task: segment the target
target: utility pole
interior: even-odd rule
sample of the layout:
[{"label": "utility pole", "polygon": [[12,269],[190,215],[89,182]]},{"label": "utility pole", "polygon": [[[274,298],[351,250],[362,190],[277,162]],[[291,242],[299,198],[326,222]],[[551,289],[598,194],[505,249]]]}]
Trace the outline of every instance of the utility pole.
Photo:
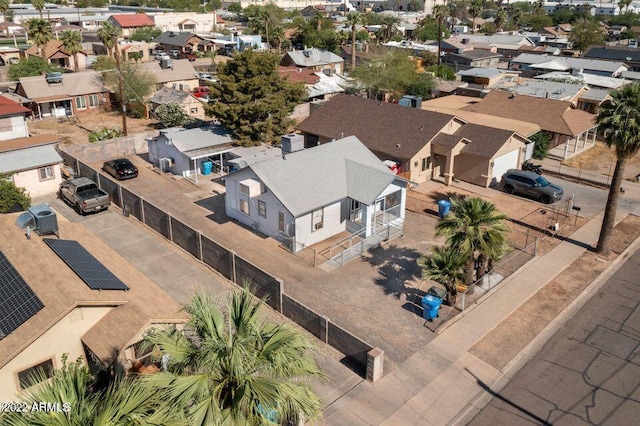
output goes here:
[{"label": "utility pole", "polygon": [[122,120],[123,132],[124,136],[128,136],[127,122],[125,98],[124,93],[124,84],[121,67],[119,47],[117,37],[116,35],[114,38],[114,49],[116,66],[116,70],[118,78],[119,98],[120,104],[121,102]]}]

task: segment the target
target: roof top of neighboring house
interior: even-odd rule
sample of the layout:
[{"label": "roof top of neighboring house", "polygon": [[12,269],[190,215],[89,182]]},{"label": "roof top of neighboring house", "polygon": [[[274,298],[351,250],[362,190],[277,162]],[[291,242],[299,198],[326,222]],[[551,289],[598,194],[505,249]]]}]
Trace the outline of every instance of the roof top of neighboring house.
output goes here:
[{"label": "roof top of neighboring house", "polygon": [[591,89],[582,93],[579,97],[579,99],[584,100],[597,101],[595,102],[601,103],[606,99],[610,98],[609,90],[603,89]]},{"label": "roof top of neighboring house", "polygon": [[500,91],[491,91],[479,103],[467,106],[464,110],[507,118],[516,119],[523,119],[538,124],[541,129],[569,136],[574,136],[594,127],[595,123],[594,115],[583,111],[571,108],[571,103],[567,101],[541,98],[523,95],[516,95]]},{"label": "roof top of neighboring house", "polygon": [[[72,55],[64,49],[64,45],[62,41],[56,40],[50,40],[44,47],[44,57],[48,59],[53,59],[56,55],[60,56],[60,55],[68,57]],[[33,45],[27,49],[25,53],[32,56],[38,56],[42,57],[39,46]],[[84,52],[81,51],[77,54],[86,55]]]},{"label": "roof top of neighboring house", "polygon": [[66,73],[62,75],[63,83],[48,83],[44,75],[32,77],[23,77],[19,79],[18,85],[18,89],[22,88],[27,97],[37,102],[49,101],[69,98],[75,96],[108,92],[108,90],[104,83],[100,72],[92,71],[74,73]]},{"label": "roof top of neighboring house", "polygon": [[148,26],[154,27],[155,24],[152,18],[147,15],[143,13],[137,13],[133,14],[116,14],[109,16],[119,27],[124,28],[149,27]]},{"label": "roof top of neighboring house", "polygon": [[447,53],[451,56],[456,56],[467,59],[475,60],[479,59],[496,58],[501,58],[502,54],[491,52],[486,50],[478,49],[471,50],[467,50],[461,53]]},{"label": "roof top of neighboring house", "polygon": [[0,215],[0,249],[44,305],[42,309],[10,334],[4,337],[0,344],[0,368],[17,356],[44,333],[56,324],[75,307],[90,306],[113,307],[112,314],[107,315],[83,336],[82,340],[103,362],[108,363],[116,353],[125,348],[140,332],[143,325],[160,323],[183,322],[184,313],[179,312],[179,304],[148,278],[83,227],[73,222],[59,221],[59,232],[65,239],[77,241],[115,275],[129,287],[129,291],[103,290],[92,290],[44,243],[43,239],[33,232],[29,244],[25,243],[24,232],[14,225],[17,214]]},{"label": "roof top of neighboring house", "polygon": [[544,80],[552,80],[573,81],[590,86],[594,86],[611,89],[616,89],[632,82],[620,78],[604,76],[587,73],[582,73],[577,75],[567,72],[560,72],[556,71],[540,75],[534,77],[535,79]]},{"label": "roof top of neighboring house", "polygon": [[157,43],[178,46],[185,46],[190,43],[191,38],[198,38],[197,43],[203,38],[199,36],[190,32],[178,32],[168,31],[170,32],[165,32],[156,37],[153,41]]},{"label": "roof top of neighboring house", "polygon": [[171,144],[177,148],[180,152],[193,158],[198,156],[205,151],[210,154],[212,148],[229,148],[233,143],[232,134],[221,126],[209,126],[207,127],[202,127],[187,129],[180,127],[160,130],[160,137],[164,137],[170,140]]},{"label": "roof top of neighboring house", "polygon": [[309,98],[313,98],[321,96],[345,92],[345,87],[349,85],[346,79],[340,75],[336,74],[328,76],[321,72],[317,72],[316,74],[319,78],[319,82],[307,86],[309,94]]},{"label": "roof top of neighboring house", "polygon": [[295,218],[327,205],[348,197],[370,206],[375,200],[397,177],[370,151],[353,135],[334,142],[254,163],[249,166],[290,212]]},{"label": "roof top of neighboring house", "polygon": [[11,115],[22,114],[30,112],[30,109],[23,106],[4,96],[0,95],[0,117],[9,116]]},{"label": "roof top of neighboring house", "polygon": [[[474,124],[466,124],[460,128],[453,134],[439,133],[432,143],[438,145],[452,148],[462,141],[465,145],[460,152],[466,154],[487,158],[491,158],[503,147],[505,143],[514,133],[513,131]],[[473,140],[477,141],[475,144]]]},{"label": "roof top of neighboring house", "polygon": [[568,101],[573,101],[577,95],[586,89],[585,84],[577,84],[566,82],[552,81],[544,79],[529,79],[520,77],[512,79],[505,78],[490,87],[493,89],[498,89],[518,94],[538,97]]},{"label": "roof top of neighboring house", "polygon": [[296,65],[302,67],[309,67],[313,66],[331,64],[333,63],[344,62],[344,59],[330,51],[313,48],[311,49],[292,51],[288,52],[287,54]]},{"label": "roof top of neighboring house", "polygon": [[631,61],[636,62],[640,62],[640,49],[634,48],[613,48],[596,46],[592,46],[586,50],[582,56],[584,58],[619,61],[623,62],[627,62]]},{"label": "roof top of neighboring house", "polygon": [[560,49],[556,47],[546,46],[520,46],[518,50],[524,52],[524,53],[529,52],[535,52],[539,54],[543,54],[545,53],[553,55],[558,55],[561,51]]},{"label": "roof top of neighboring house", "polygon": [[625,71],[620,74],[620,77],[631,80],[640,80],[640,72],[634,71]]},{"label": "roof top of neighboring house", "polygon": [[54,164],[62,163],[63,160],[56,150],[54,144],[60,140],[56,135],[39,135],[34,137],[15,139],[0,143],[0,173],[5,174],[17,172],[25,170],[29,170]]},{"label": "roof top of neighboring house", "polygon": [[162,84],[170,82],[190,80],[197,80],[195,72],[196,72],[191,62],[184,60],[174,60],[172,62],[173,68],[161,68],[161,64],[159,61],[145,62],[139,64],[140,69],[150,72],[155,76],[156,82]]},{"label": "roof top of neighboring house", "polygon": [[622,62],[605,61],[601,60],[582,58],[574,58],[531,54],[523,53],[512,59],[511,62],[522,63],[534,65],[540,65],[548,62],[551,64],[555,63],[558,68],[552,68],[561,71],[573,68],[574,69],[578,69],[600,71],[613,72],[617,71],[622,67],[627,68],[627,66]]},{"label": "roof top of neighboring house", "polygon": [[320,77],[316,75],[314,69],[307,69],[298,67],[294,67],[278,66],[278,74],[282,77],[288,79],[290,82],[295,83],[314,84],[320,81]]},{"label": "roof top of neighboring house", "polygon": [[507,47],[516,49],[522,45],[536,45],[527,36],[521,35],[516,35],[496,34],[492,35],[474,34],[466,34],[453,37],[451,37],[452,41],[461,41],[468,38],[468,43],[464,44],[484,44],[493,45],[497,47],[499,46],[503,48]]},{"label": "roof top of neighboring house", "polygon": [[337,94],[307,118],[297,125],[298,129],[304,132],[338,140],[346,135],[354,135],[373,151],[393,155],[397,158],[407,160],[411,158],[431,140],[435,137],[444,126],[455,118],[451,115],[417,109],[379,101],[341,94]]},{"label": "roof top of neighboring house", "polygon": [[197,101],[197,99],[191,93],[163,86],[163,87],[154,94],[149,101],[153,103],[161,104],[168,103],[174,103],[183,104],[188,98],[192,98]]},{"label": "roof top of neighboring house", "polygon": [[476,68],[471,68],[467,70],[462,70],[457,72],[458,75],[465,76],[480,77],[487,78],[491,78],[497,76],[501,74],[509,73],[510,71],[491,68],[486,68],[474,67]]},{"label": "roof top of neighboring house", "polygon": [[565,31],[563,28],[559,27],[558,28],[551,26],[553,27],[547,27],[543,28],[541,32],[545,32],[549,34],[553,35],[557,37],[562,37],[566,36],[570,34],[570,31]]}]

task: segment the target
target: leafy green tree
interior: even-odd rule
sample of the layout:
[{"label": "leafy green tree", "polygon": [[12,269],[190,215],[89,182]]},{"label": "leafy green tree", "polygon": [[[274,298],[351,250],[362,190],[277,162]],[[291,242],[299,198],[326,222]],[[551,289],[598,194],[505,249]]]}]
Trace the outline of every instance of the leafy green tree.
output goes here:
[{"label": "leafy green tree", "polygon": [[471,3],[468,10],[469,15],[472,17],[472,34],[474,34],[475,30],[475,21],[480,14],[482,10],[482,1],[480,0],[471,0]]},{"label": "leafy green tree", "polygon": [[455,71],[450,67],[446,65],[436,65],[438,64],[429,66],[426,70],[434,73],[435,77],[444,79],[450,81],[455,80]]},{"label": "leafy green tree", "polygon": [[162,125],[166,127],[176,127],[191,123],[195,120],[186,113],[180,104],[173,102],[160,105],[156,110],[155,114]]},{"label": "leafy green tree", "polygon": [[569,36],[569,41],[571,44],[573,49],[582,52],[592,45],[600,45],[604,44],[606,39],[604,31],[598,22],[588,19],[583,19],[574,26]]},{"label": "leafy green tree", "polygon": [[295,106],[302,102],[307,96],[306,88],[301,84],[293,84],[281,78],[276,70],[281,58],[275,54],[254,51],[250,49],[234,56],[233,60],[219,65],[218,76],[221,84],[211,86],[210,90],[211,96],[220,100],[212,105],[205,106],[208,115],[214,116],[238,138],[241,144],[254,145],[263,142],[279,143],[279,136],[287,132],[293,122],[289,117]]},{"label": "leafy green tree", "polygon": [[534,14],[532,15],[524,15],[521,22],[523,26],[531,27],[531,30],[538,31],[544,28],[549,27],[553,25],[553,21],[548,15],[544,14]]},{"label": "leafy green tree", "polygon": [[48,63],[40,57],[34,56],[30,56],[29,58],[21,60],[18,63],[9,65],[8,75],[9,81],[17,81],[22,77],[37,76],[47,72],[61,71],[61,69]]},{"label": "leafy green tree", "polygon": [[306,21],[302,20],[299,25],[299,41],[302,45],[332,51],[336,51],[338,47],[338,37],[332,20],[325,18],[321,15],[317,15],[314,19]]},{"label": "leafy green tree", "polygon": [[400,19],[398,17],[391,15],[386,15],[382,18],[381,27],[377,34],[378,40],[381,44],[389,41],[396,35],[398,31],[397,26],[400,22]]},{"label": "leafy green tree", "polygon": [[93,142],[107,140],[117,138],[123,136],[124,134],[122,130],[116,126],[110,128],[108,127],[104,127],[101,129],[96,129],[89,134],[89,142]]},{"label": "leafy green tree", "polygon": [[96,57],[95,61],[91,64],[91,68],[96,71],[101,71],[114,70],[116,67],[115,59],[111,56],[101,55]]},{"label": "leafy green tree", "polygon": [[129,39],[135,41],[144,41],[148,43],[158,37],[162,32],[161,28],[153,27],[154,28],[147,27],[139,28],[132,32]]},{"label": "leafy green tree", "polygon": [[548,152],[549,147],[551,140],[550,136],[547,132],[543,131],[539,131],[530,137],[530,140],[534,142],[533,158],[539,160],[545,158]]},{"label": "leafy green tree", "polygon": [[474,279],[474,269],[476,257],[481,253],[494,256],[506,250],[508,229],[506,223],[506,216],[498,211],[493,203],[478,197],[467,197],[462,199],[456,198],[451,199],[451,212],[440,220],[436,226],[436,235],[445,237],[449,245],[464,255],[466,259],[465,273],[466,275],[465,284],[469,286],[471,292]]},{"label": "leafy green tree", "polygon": [[53,37],[53,35],[51,27],[51,23],[47,20],[43,19],[34,18],[27,21],[26,25],[29,37],[31,38],[38,48],[40,55],[43,56],[44,54],[44,47]]},{"label": "leafy green tree", "polygon": [[[127,108],[129,116],[140,117],[144,116],[144,103],[147,97],[153,93],[156,82],[155,76],[150,72],[144,70],[133,64],[123,64],[120,70],[107,71],[103,73],[103,77],[106,84],[116,95],[116,99],[123,99]],[[121,73],[123,80],[123,96],[120,98],[120,89],[118,83],[118,72]]]},{"label": "leafy green tree", "polygon": [[573,23],[577,21],[582,15],[580,10],[564,7],[565,8],[560,8],[550,14],[551,20],[552,18],[553,25],[557,25],[565,23]]},{"label": "leafy green tree", "polygon": [[603,222],[597,246],[597,252],[606,254],[609,250],[609,242],[614,224],[622,182],[627,161],[635,156],[640,148],[640,83],[633,83],[610,92],[611,100],[600,105],[596,118],[599,128],[603,133],[606,145],[614,148],[617,158],[605,210]]},{"label": "leafy green tree", "polygon": [[436,85],[436,84],[432,77],[425,73],[419,73],[417,79],[413,82],[408,85],[405,92],[406,95],[417,96],[424,100],[432,98],[431,97],[432,92]]},{"label": "leafy green tree", "polygon": [[306,337],[288,324],[275,325],[265,322],[259,314],[264,302],[254,303],[250,292],[246,289],[230,295],[224,308],[219,307],[211,294],[197,293],[184,309],[188,313],[187,334],[170,327],[148,335],[146,341],[168,356],[168,371],[145,377],[145,381],[155,388],[168,392],[168,406],[186,410],[191,425],[251,425],[284,424],[290,421],[298,421],[301,414],[311,422],[321,416],[321,401],[305,382],[324,376],[314,360],[315,347]]},{"label": "leafy green tree", "polygon": [[498,31],[500,31],[503,29],[503,25],[506,23],[507,19],[507,13],[505,9],[499,8],[496,12],[494,16],[494,23]]},{"label": "leafy green tree", "polygon": [[83,38],[81,32],[74,30],[66,30],[61,33],[60,40],[63,43],[65,50],[73,56],[74,60],[74,66],[76,73],[79,68],[78,58],[78,54],[82,49],[82,42]]},{"label": "leafy green tree", "polygon": [[63,363],[62,368],[55,370],[53,376],[47,380],[43,370],[38,371],[31,379],[33,386],[21,394],[21,399],[30,407],[43,401],[60,403],[59,410],[30,410],[26,413],[13,412],[0,414],[0,423],[7,426],[31,426],[35,425],[50,426],[103,425],[186,425],[187,423],[179,411],[165,404],[165,394],[160,390],[151,388],[140,380],[130,378],[117,380],[105,390],[96,390],[89,371],[83,364],[81,358],[68,364],[66,354],[62,358]]},{"label": "leafy green tree", "polygon": [[234,13],[238,13],[242,12],[242,7],[240,3],[232,3],[227,6],[227,10],[230,12]]},{"label": "leafy green tree", "polygon": [[[9,22],[7,18],[10,10],[10,0],[0,0],[0,14],[1,12],[4,18],[4,23]],[[5,33],[8,38],[9,35],[9,26],[5,27]]]},{"label": "leafy green tree", "polygon": [[45,6],[45,0],[31,0],[31,2],[33,6],[39,13],[40,19],[43,19],[42,9],[43,10]]},{"label": "leafy green tree", "polygon": [[[414,34],[417,39],[421,41],[434,40],[438,40],[438,26],[439,28],[438,20],[432,17],[426,17],[419,22],[417,30]],[[448,28],[442,28],[442,39],[448,39],[451,33]]]},{"label": "leafy green tree", "polygon": [[420,266],[422,271],[422,278],[425,280],[433,280],[445,286],[447,293],[447,305],[454,306],[456,302],[456,287],[465,281],[465,276],[464,269],[467,262],[467,257],[462,253],[456,249],[451,247],[435,247],[431,253],[418,259],[418,266]]},{"label": "leafy green tree", "polygon": [[107,50],[109,57],[114,55],[113,51],[116,45],[119,34],[119,30],[109,21],[105,21],[97,31],[97,36],[103,44]]},{"label": "leafy green tree", "polygon": [[17,205],[18,205],[23,209],[27,209],[31,204],[31,198],[24,188],[17,187],[12,180],[7,180],[6,176],[0,175],[0,213],[6,213]]}]

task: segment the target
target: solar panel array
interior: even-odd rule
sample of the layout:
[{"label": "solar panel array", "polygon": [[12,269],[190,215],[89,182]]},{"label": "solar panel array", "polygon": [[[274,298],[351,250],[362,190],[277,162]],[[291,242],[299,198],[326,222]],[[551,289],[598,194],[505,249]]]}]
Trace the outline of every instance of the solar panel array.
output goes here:
[{"label": "solar panel array", "polygon": [[15,268],[9,261],[1,251],[0,254],[0,340],[12,332],[32,317],[44,307],[42,303]]},{"label": "solar panel array", "polygon": [[129,288],[81,245],[76,241],[71,240],[49,239],[44,239],[45,243],[93,290],[128,290]]}]

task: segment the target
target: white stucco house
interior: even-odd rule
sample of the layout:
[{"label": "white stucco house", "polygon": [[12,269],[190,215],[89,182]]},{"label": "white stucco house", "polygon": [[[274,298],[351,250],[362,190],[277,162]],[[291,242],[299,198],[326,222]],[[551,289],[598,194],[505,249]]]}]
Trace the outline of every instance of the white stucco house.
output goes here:
[{"label": "white stucco house", "polygon": [[26,138],[19,138],[0,142],[0,175],[5,175],[14,182],[17,187],[25,188],[27,192],[32,198],[57,192],[62,181],[60,166],[63,160],[56,150],[56,146],[59,142],[59,136],[44,134]]},{"label": "white stucco house", "polygon": [[357,233],[362,238],[381,235],[391,226],[402,229],[405,212],[406,187],[407,181],[395,175],[353,135],[329,144],[286,154],[275,158],[259,161],[226,176],[226,188],[225,211],[228,216],[285,244],[291,250],[296,252],[344,232]]},{"label": "white stucco house", "polygon": [[4,96],[0,96],[0,141],[2,141],[19,138],[25,138],[29,136],[29,132],[25,115],[31,112],[29,109]]}]

